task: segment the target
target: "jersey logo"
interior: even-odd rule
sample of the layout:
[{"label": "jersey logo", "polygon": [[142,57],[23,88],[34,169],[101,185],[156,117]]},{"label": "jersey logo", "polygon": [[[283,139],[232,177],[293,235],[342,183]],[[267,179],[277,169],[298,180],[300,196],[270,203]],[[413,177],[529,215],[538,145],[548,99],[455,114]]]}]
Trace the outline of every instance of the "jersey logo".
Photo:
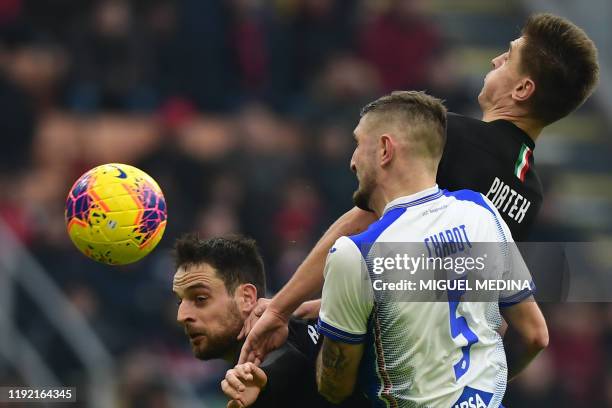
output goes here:
[{"label": "jersey logo", "polygon": [[520,151],[519,155],[515,164],[515,170],[514,172],[515,176],[521,180],[521,182],[524,182],[526,173],[528,172],[530,166],[529,161],[532,154],[532,150],[525,144],[523,144]]},{"label": "jersey logo", "polygon": [[318,343],[319,337],[319,333],[317,329],[312,325],[308,325],[307,328],[308,333],[311,339],[315,345]]},{"label": "jersey logo", "polygon": [[329,252],[330,254],[336,252],[337,249],[334,247],[332,247]]},{"label": "jersey logo", "polygon": [[458,400],[452,405],[452,408],[486,408],[489,404],[493,396],[492,393],[480,390],[466,386]]},{"label": "jersey logo", "polygon": [[119,175],[115,176],[116,177],[121,179],[125,179],[127,178],[127,174],[120,168],[116,166],[111,166],[115,168],[119,171]]}]

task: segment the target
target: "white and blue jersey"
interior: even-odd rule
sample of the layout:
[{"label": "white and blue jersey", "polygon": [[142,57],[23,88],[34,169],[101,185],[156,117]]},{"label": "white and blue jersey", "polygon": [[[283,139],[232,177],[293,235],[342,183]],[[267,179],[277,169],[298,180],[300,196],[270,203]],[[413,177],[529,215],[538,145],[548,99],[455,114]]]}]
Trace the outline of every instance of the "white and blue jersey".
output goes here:
[{"label": "white and blue jersey", "polygon": [[[319,322],[320,333],[336,341],[355,344],[364,342],[365,348],[360,367],[359,386],[375,407],[407,407],[492,408],[500,406],[507,382],[507,366],[501,336],[497,333],[502,321],[499,310],[500,305],[518,303],[532,294],[531,290],[511,293],[499,302],[478,302],[444,301],[413,302],[381,301],[374,296],[369,248],[378,243],[421,243],[425,246],[434,245],[436,236],[463,237],[473,242],[512,242],[510,231],[493,205],[482,194],[468,190],[449,192],[436,186],[419,193],[394,200],[387,205],[381,218],[361,234],[338,239],[328,255],[324,274],[325,278]],[[527,269],[521,259],[517,267]]]}]

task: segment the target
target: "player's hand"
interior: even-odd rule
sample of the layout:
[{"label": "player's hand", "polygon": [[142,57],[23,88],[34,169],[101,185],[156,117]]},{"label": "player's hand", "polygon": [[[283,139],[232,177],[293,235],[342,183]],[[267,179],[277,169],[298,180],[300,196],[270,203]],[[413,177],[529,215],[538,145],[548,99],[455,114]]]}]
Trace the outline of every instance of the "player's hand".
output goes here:
[{"label": "player's hand", "polygon": [[255,324],[249,333],[241,350],[239,361],[239,365],[248,362],[252,362],[258,365],[268,353],[284,344],[288,335],[288,319],[271,308],[267,308],[261,317]]},{"label": "player's hand", "polygon": [[305,302],[297,308],[293,314],[293,316],[299,319],[308,320],[317,319],[318,317],[321,305],[321,299],[318,299]]},{"label": "player's hand", "polygon": [[243,408],[248,407],[256,401],[261,391],[267,383],[267,376],[263,370],[251,363],[239,364],[232,369],[228,370],[224,379],[221,383],[222,392],[231,400],[227,403],[227,408]]},{"label": "player's hand", "polygon": [[242,340],[244,338],[248,335],[255,324],[264,313],[268,305],[271,301],[271,299],[259,298],[255,307],[250,314],[248,318],[244,321],[243,327],[238,335],[238,340]]}]

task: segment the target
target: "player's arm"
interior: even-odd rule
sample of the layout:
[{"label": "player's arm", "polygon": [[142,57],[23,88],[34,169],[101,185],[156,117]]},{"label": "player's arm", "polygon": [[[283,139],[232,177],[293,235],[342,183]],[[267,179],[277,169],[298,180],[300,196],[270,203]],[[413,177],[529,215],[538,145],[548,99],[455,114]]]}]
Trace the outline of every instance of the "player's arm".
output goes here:
[{"label": "player's arm", "polygon": [[508,323],[508,329],[504,338],[504,346],[507,354],[508,372],[508,379],[511,380],[517,376],[548,344],[549,338],[547,326],[543,315],[532,296],[529,299],[513,305],[501,309],[502,314]]},{"label": "player's arm", "polygon": [[[299,267],[291,279],[276,295],[260,317],[248,318],[241,336],[248,335],[241,351],[239,362],[262,360],[267,353],[283,344],[287,335],[287,326],[290,315],[301,303],[310,299],[318,293],[323,286],[323,271],[327,255],[334,242],[341,236],[355,234],[364,230],[375,220],[375,215],[355,207],[339,218],[326,232]],[[258,318],[260,319],[253,323]]]},{"label": "player's arm", "polygon": [[[548,344],[548,329],[544,318],[533,296],[536,288],[519,249],[514,241],[507,225],[502,219],[495,207],[485,196],[481,194],[482,199],[487,203],[498,220],[502,228],[502,236],[500,241],[508,243],[501,259],[504,265],[502,276],[503,280],[526,281],[530,282],[529,287],[519,291],[500,291],[499,304],[501,313],[508,325],[504,334],[502,330],[504,348],[507,356],[508,372],[508,379],[512,381]],[[498,230],[497,226],[494,230]]]},{"label": "player's arm", "polygon": [[359,365],[363,354],[363,344],[348,344],[332,340],[328,337],[324,338],[321,350],[317,359],[316,370],[316,377],[319,393],[329,401],[337,405],[353,393],[357,377]]},{"label": "player's arm", "polygon": [[323,286],[323,272],[327,255],[336,240],[342,236],[350,236],[363,231],[377,219],[374,213],[364,211],[358,208],[354,207],[338,219],[326,232],[317,243],[289,281],[273,299],[268,307],[287,318],[304,302],[312,298],[320,292]]},{"label": "player's arm", "polygon": [[363,352],[363,344],[367,330],[367,322],[373,308],[373,294],[365,263],[357,246],[348,238],[342,236],[334,245],[334,249],[328,256],[324,273],[325,279],[323,288],[319,318],[319,333],[325,337],[317,361],[317,370],[316,375],[319,392],[332,403],[339,403],[352,394],[356,381],[359,366]]},{"label": "player's arm", "polygon": [[319,314],[321,303],[321,299],[317,299],[309,301],[303,303],[294,311],[293,316],[296,318],[304,320],[310,320],[317,319]]}]

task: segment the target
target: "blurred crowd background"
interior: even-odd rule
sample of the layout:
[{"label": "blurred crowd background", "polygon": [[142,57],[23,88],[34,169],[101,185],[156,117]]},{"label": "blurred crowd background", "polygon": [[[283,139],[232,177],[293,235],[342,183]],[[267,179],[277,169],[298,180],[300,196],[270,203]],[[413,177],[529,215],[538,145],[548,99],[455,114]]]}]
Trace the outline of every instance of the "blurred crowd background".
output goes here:
[{"label": "blurred crowd background", "polygon": [[[240,232],[256,238],[265,257],[270,297],[287,281],[326,227],[350,206],[356,182],[348,166],[354,145],[351,136],[362,105],[394,89],[422,89],[445,100],[451,111],[479,117],[477,96],[492,58],[505,50],[534,6],[566,15],[584,27],[600,47],[603,76],[600,91],[579,111],[544,132],[534,153],[545,188],[545,203],[531,239],[535,241],[612,241],[612,176],[609,87],[611,6],[604,0],[568,1],[404,0],[0,0],[0,385],[59,384],[77,386],[81,406],[160,407],[224,407],[218,385],[227,367],[222,361],[201,362],[192,357],[186,338],[175,322],[176,306],[171,290],[173,267],[169,249],[182,232],[197,231],[204,237]],[[164,190],[169,212],[168,228],[160,246],[144,260],[128,267],[110,267],[94,263],[77,252],[66,235],[63,213],[66,194],[76,178],[90,167],[107,162],[130,163],[150,173]],[[551,344],[522,377],[509,386],[505,402],[508,407],[612,407],[612,304],[543,305],[551,333]],[[601,253],[602,262],[611,265],[610,253]]]}]

